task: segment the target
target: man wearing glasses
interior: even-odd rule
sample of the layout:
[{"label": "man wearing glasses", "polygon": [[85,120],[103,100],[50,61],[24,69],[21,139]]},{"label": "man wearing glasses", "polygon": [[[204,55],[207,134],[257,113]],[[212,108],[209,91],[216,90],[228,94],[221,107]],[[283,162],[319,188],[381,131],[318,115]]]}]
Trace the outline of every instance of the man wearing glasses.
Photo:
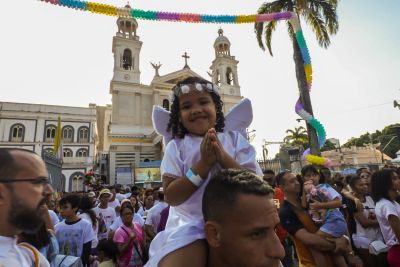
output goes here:
[{"label": "man wearing glasses", "polygon": [[33,233],[37,231],[43,223],[43,214],[47,209],[40,208],[45,204],[48,197],[52,194],[53,190],[49,183],[47,170],[43,161],[39,156],[31,151],[17,148],[0,148],[0,253],[0,266],[49,266],[47,260],[35,249],[31,246],[17,245],[15,236],[22,232]]}]

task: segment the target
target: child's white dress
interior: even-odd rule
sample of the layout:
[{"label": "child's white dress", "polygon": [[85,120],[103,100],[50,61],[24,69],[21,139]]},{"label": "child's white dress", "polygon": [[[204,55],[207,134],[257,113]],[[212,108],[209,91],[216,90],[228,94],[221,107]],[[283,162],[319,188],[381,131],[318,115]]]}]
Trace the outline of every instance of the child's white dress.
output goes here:
[{"label": "child's white dress", "polygon": [[[205,188],[213,174],[222,168],[217,164],[211,170],[205,182],[183,203],[178,206],[170,208],[169,215],[165,230],[159,233],[154,239],[151,244],[149,253],[150,259],[144,267],[157,267],[160,260],[168,254],[178,249],[190,244],[199,239],[204,239],[204,222],[202,212],[202,198]],[[182,139],[173,139],[167,145],[161,167],[161,175],[167,174],[173,177],[184,177],[189,168],[200,160],[200,147],[203,137],[187,135]],[[253,171],[262,177],[262,172],[256,160],[256,154],[255,150],[239,132],[233,131],[218,133],[218,137],[225,151],[244,168]]]}]

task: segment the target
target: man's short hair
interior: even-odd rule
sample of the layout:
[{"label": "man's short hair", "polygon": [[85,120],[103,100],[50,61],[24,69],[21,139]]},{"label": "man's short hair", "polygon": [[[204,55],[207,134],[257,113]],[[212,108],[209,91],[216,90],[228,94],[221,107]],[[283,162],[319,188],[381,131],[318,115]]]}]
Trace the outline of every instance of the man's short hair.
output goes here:
[{"label": "man's short hair", "polygon": [[11,154],[13,151],[19,151],[37,155],[33,151],[19,148],[0,148],[0,180],[3,179],[7,179],[14,178],[21,169],[19,165],[15,159]]},{"label": "man's short hair", "polygon": [[301,175],[304,177],[307,173],[311,173],[319,175],[318,169],[313,165],[308,165],[304,166],[301,170]]},{"label": "man's short hair", "polygon": [[275,172],[271,169],[267,169],[263,171],[263,174],[270,174],[275,175]]},{"label": "man's short hair", "polygon": [[284,176],[288,173],[290,173],[290,171],[286,170],[284,171],[283,171],[277,174],[276,179],[275,177],[276,181],[276,184],[279,186],[284,185],[284,182],[285,184],[283,177],[284,179]]},{"label": "man's short hair", "polygon": [[61,206],[65,205],[69,203],[71,206],[71,208],[79,208],[81,200],[80,196],[77,194],[70,194],[66,196],[65,196],[59,201],[59,205]]},{"label": "man's short hair", "polygon": [[220,222],[227,218],[226,214],[230,209],[236,205],[237,197],[240,194],[248,194],[260,196],[268,196],[273,194],[274,190],[269,185],[269,184],[260,177],[250,171],[238,169],[225,169],[214,174],[206,188],[203,196],[202,205],[203,216],[205,221],[209,221],[211,220]]}]

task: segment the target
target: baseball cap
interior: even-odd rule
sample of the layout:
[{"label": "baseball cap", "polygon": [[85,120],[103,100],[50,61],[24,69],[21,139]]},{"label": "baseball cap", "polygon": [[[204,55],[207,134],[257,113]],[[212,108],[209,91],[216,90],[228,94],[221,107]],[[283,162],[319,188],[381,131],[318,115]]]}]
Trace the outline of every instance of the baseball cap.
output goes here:
[{"label": "baseball cap", "polygon": [[109,189],[106,188],[106,189],[101,190],[99,194],[99,196],[100,198],[102,194],[108,194],[111,198],[112,194]]},{"label": "baseball cap", "polygon": [[90,197],[95,197],[96,196],[95,192],[91,191],[87,194],[89,198]]}]

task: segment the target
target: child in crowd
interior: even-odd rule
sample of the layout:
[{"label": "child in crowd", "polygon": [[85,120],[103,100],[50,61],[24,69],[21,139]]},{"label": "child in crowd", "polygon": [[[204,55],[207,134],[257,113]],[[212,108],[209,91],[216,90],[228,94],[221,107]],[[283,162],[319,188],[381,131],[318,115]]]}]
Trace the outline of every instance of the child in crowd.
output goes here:
[{"label": "child in crowd", "polygon": [[99,242],[99,243],[97,247],[98,256],[100,263],[97,267],[117,267],[118,265],[118,259],[119,253],[117,245],[111,240],[104,239]]},{"label": "child in crowd", "polygon": [[[348,233],[346,220],[345,220],[343,215],[339,209],[342,205],[342,197],[338,192],[327,183],[319,184],[320,176],[318,170],[312,165],[306,165],[301,171],[304,182],[304,187],[302,199],[302,204],[304,208],[308,207],[313,219],[320,227],[316,234],[317,234],[324,238],[341,237]],[[324,266],[326,263],[323,254],[313,249],[311,251],[318,266]],[[338,254],[333,254],[333,259],[336,267],[347,266],[347,265],[343,256]]]},{"label": "child in crowd", "polygon": [[87,266],[89,262],[89,258],[91,250],[91,243],[95,238],[93,229],[91,223],[84,219],[79,218],[77,214],[80,203],[80,197],[75,194],[64,196],[60,201],[60,215],[66,219],[55,226],[55,234],[59,244],[60,254],[69,255],[80,257],[84,266]]},{"label": "child in crowd", "polygon": [[387,256],[388,263],[391,267],[400,266],[400,204],[395,199],[399,196],[400,188],[400,178],[394,169],[384,169],[373,173],[371,180],[371,188],[372,198],[376,201],[375,210],[376,216],[384,239],[386,244],[389,248]]},{"label": "child in crowd", "polygon": [[[245,129],[252,121],[251,103],[246,99],[233,109],[225,119],[222,108],[223,104],[217,86],[203,79],[195,77],[190,77],[178,83],[173,89],[172,103],[170,115],[160,107],[155,107],[153,111],[153,123],[157,131],[164,136],[164,140],[167,144],[161,166],[161,172],[166,202],[171,205],[165,230],[159,233],[152,242],[149,251],[150,259],[146,267],[182,266],[201,267],[206,266],[207,253],[204,238],[202,207],[202,200],[204,189],[210,178],[217,170],[231,168],[241,168],[248,169],[262,176],[262,172],[255,159],[256,154],[254,149],[246,139]],[[168,125],[164,123],[169,120]]]}]

